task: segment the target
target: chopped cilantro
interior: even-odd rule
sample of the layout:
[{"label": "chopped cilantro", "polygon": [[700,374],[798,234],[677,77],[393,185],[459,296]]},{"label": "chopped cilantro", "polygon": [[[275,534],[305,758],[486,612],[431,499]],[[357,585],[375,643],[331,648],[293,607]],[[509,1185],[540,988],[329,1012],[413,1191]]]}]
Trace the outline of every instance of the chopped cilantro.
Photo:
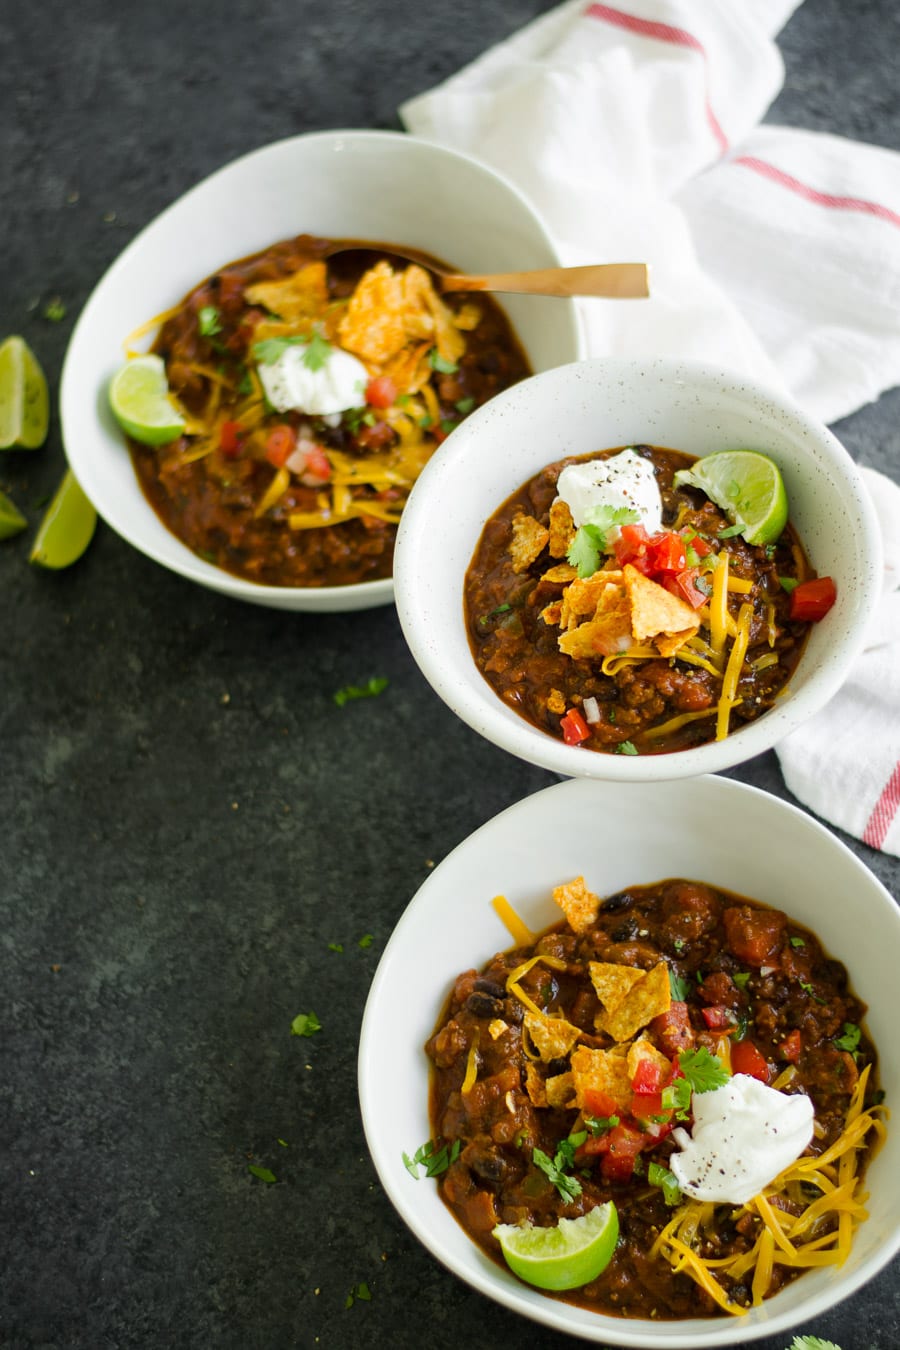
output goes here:
[{"label": "chopped cilantro", "polygon": [[685,1002],[690,988],[690,983],[683,977],[678,975],[670,967],[668,974],[671,996],[674,1001]]},{"label": "chopped cilantro", "polygon": [[663,1089],[661,1095],[661,1102],[664,1109],[674,1111],[678,1120],[684,1120],[688,1119],[691,1097],[691,1085],[685,1077],[678,1077]]},{"label": "chopped cilantro", "polygon": [[587,1140],[587,1131],[585,1130],[569,1136],[559,1143],[554,1161],[555,1165],[572,1169],[575,1159],[575,1153],[578,1147]]},{"label": "chopped cilantro", "polygon": [[475,405],[475,398],[471,396],[467,396],[457,401],[454,405],[458,412],[464,416],[471,412]]},{"label": "chopped cilantro", "polygon": [[342,707],[349,701],[377,696],[390,684],[386,677],[371,677],[364,686],[349,685],[337,690],[332,696],[337,706]]},{"label": "chopped cilantro", "polygon": [[637,749],[630,740],[625,740],[617,744],[615,753],[634,756],[639,753]]},{"label": "chopped cilantro", "polygon": [[567,1151],[563,1151],[563,1145],[567,1144],[568,1140],[562,1140],[553,1160],[539,1148],[533,1148],[533,1161],[547,1176],[553,1184],[564,1201],[569,1201],[578,1197],[582,1192],[582,1187],[577,1178],[566,1175],[564,1168],[571,1165]]},{"label": "chopped cilantro", "polygon": [[446,360],[441,356],[436,346],[429,353],[429,362],[432,368],[440,373],[447,374],[456,373],[459,368],[457,364]]},{"label": "chopped cilantro", "polygon": [[440,421],[440,430],[447,435],[459,425],[458,420],[445,418]]},{"label": "chopped cilantro", "polygon": [[730,1077],[721,1060],[702,1045],[699,1049],[680,1052],[678,1062],[683,1074],[694,1092],[702,1093],[713,1090],[725,1084]]},{"label": "chopped cilantro", "polygon": [[718,532],[718,539],[727,539],[741,534],[744,528],[743,524],[737,523],[726,528]]},{"label": "chopped cilantro", "polygon": [[684,939],[677,937],[673,939],[672,945],[677,955],[681,955],[683,952],[686,944]]},{"label": "chopped cilantro", "polygon": [[616,1126],[620,1123],[620,1118],[617,1114],[606,1117],[585,1115],[584,1120],[590,1132],[594,1136],[601,1136]]},{"label": "chopped cilantro", "polygon": [[433,424],[433,420],[430,415],[426,414],[418,418],[418,426],[422,429],[429,429]]},{"label": "chopped cilantro", "polygon": [[794,1337],[792,1342],[788,1350],[840,1350],[840,1347],[833,1342],[823,1339],[813,1335],[799,1335]]},{"label": "chopped cilantro", "polygon": [[681,1191],[676,1177],[671,1171],[660,1164],[651,1161],[649,1165],[647,1178],[650,1185],[659,1187],[662,1191],[666,1204],[670,1206],[677,1205],[681,1199]]},{"label": "chopped cilantro", "polygon": [[250,1173],[262,1181],[268,1184],[276,1183],[277,1179],[273,1172],[267,1168],[249,1163],[248,1168]]},{"label": "chopped cilantro", "polygon": [[770,561],[775,558],[776,548],[774,543],[765,544],[765,558]]},{"label": "chopped cilantro", "polygon": [[838,1049],[848,1052],[855,1057],[857,1053],[861,1036],[861,1030],[859,1026],[851,1022],[844,1022],[841,1036],[834,1037],[834,1044]]},{"label": "chopped cilantro", "polygon": [[337,953],[343,953],[344,948],[342,943],[333,943],[329,942],[328,945],[328,950]]},{"label": "chopped cilantro", "polygon": [[259,364],[272,364],[276,362],[287,348],[294,345],[305,345],[306,339],[299,336],[290,336],[265,339],[254,344],[252,348],[252,355]]},{"label": "chopped cilantro", "polygon": [[377,420],[374,413],[366,407],[358,407],[346,411],[343,416],[345,424],[352,435],[358,434],[361,426],[373,426]]},{"label": "chopped cilantro", "polygon": [[374,940],[374,936],[371,934],[366,934],[361,938],[359,939],[358,946],[361,948],[366,949],[370,947]]},{"label": "chopped cilantro", "polygon": [[639,514],[630,508],[601,505],[592,508],[587,514],[585,521],[577,531],[567,553],[567,561],[578,570],[580,578],[590,577],[598,570],[601,554],[606,550],[607,536],[610,530],[618,526],[639,521]]},{"label": "chopped cilantro", "polygon": [[450,1147],[445,1143],[439,1148],[436,1141],[428,1140],[410,1157],[404,1152],[402,1157],[405,1168],[415,1180],[419,1179],[418,1166],[425,1166],[425,1177],[433,1177],[447,1170],[459,1155],[461,1144],[458,1138]]},{"label": "chopped cilantro", "polygon": [[507,602],[496,607],[487,613],[479,617],[479,623],[483,624],[487,623],[489,619],[497,615],[505,613],[511,610],[512,606]]},{"label": "chopped cilantro", "polygon": [[609,708],[608,713],[608,721],[610,725],[616,725],[616,709],[615,704]]},{"label": "chopped cilantro", "polygon": [[793,936],[789,939],[791,947],[798,948],[802,948],[805,946],[805,942],[803,938],[798,936]]},{"label": "chopped cilantro", "polygon": [[303,364],[311,371],[316,372],[324,367],[331,355],[334,349],[331,343],[324,338],[319,331],[315,331],[310,339],[302,357]]},{"label": "chopped cilantro", "polygon": [[780,586],[789,596],[799,583],[797,579],[792,577],[779,575],[778,580]]},{"label": "chopped cilantro", "polygon": [[209,305],[201,308],[198,314],[198,321],[199,331],[202,336],[211,337],[221,332],[222,328],[218,309],[214,306]]},{"label": "chopped cilantro", "polygon": [[740,989],[745,990],[747,987],[750,977],[750,972],[736,972],[731,977],[735,985]]},{"label": "chopped cilantro", "polygon": [[323,1028],[315,1012],[311,1012],[307,1014],[298,1014],[293,1020],[291,1026],[291,1034],[296,1036],[309,1037]]},{"label": "chopped cilantro", "polygon": [[59,297],[54,297],[45,304],[42,312],[44,318],[51,322],[61,322],[65,317],[67,311],[65,305]]}]

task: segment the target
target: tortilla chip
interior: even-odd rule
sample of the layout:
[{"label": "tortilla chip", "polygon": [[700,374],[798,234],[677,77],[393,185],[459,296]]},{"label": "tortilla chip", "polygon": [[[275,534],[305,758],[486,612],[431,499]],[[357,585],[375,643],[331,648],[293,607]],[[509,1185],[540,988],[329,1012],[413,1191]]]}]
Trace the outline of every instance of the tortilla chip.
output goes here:
[{"label": "tortilla chip", "polygon": [[639,1064],[647,1059],[668,1077],[671,1067],[671,1061],[645,1037],[641,1037],[632,1043],[626,1056],[629,1078],[633,1081]]},{"label": "tortilla chip", "polygon": [[565,713],[566,709],[566,699],[563,692],[554,688],[550,691],[546,705],[549,711],[554,713],[561,714]]},{"label": "tortilla chip", "polygon": [[482,318],[482,308],[474,302],[465,302],[458,311],[452,312],[452,321],[457,328],[464,331],[471,331],[477,328]]},{"label": "tortilla chip", "polygon": [[533,1105],[539,1108],[545,1107],[549,1104],[546,1089],[544,1077],[533,1061],[528,1061],[525,1070],[525,1085],[526,1091]]},{"label": "tortilla chip", "polygon": [[631,605],[631,626],[636,642],[643,642],[662,634],[666,636],[690,636],[700,628],[699,614],[683,600],[672,594],[662,586],[646,577],[628,563],[623,570],[623,580]]},{"label": "tortilla chip", "polygon": [[501,1018],[495,1018],[490,1023],[488,1027],[489,1034],[494,1041],[500,1038],[509,1028],[508,1024]]},{"label": "tortilla chip", "polygon": [[400,393],[411,394],[417,393],[430,379],[432,371],[428,356],[432,344],[427,341],[405,346],[382,367],[382,373],[391,378]]},{"label": "tortilla chip", "polygon": [[583,1110],[586,1089],[592,1089],[603,1092],[611,1098],[625,1111],[631,1106],[632,1089],[625,1055],[618,1046],[608,1051],[579,1046],[573,1053],[570,1060],[577,1105]]},{"label": "tortilla chip", "polygon": [[613,963],[589,962],[589,970],[591,981],[606,1014],[615,1012],[635,984],[643,979],[645,972],[641,969]]},{"label": "tortilla chip", "polygon": [[667,658],[675,655],[688,639],[694,635],[697,629],[691,628],[669,635],[658,635],[654,639],[654,643],[662,656]]},{"label": "tortilla chip", "polygon": [[566,1107],[574,1104],[575,1093],[573,1073],[566,1072],[546,1079],[544,1085],[546,1097],[546,1104],[551,1107]]},{"label": "tortilla chip", "polygon": [[547,626],[558,626],[561,619],[562,605],[562,601],[554,601],[543,609],[540,613],[540,617]]},{"label": "tortilla chip", "polygon": [[549,538],[549,531],[533,517],[520,512],[512,520],[512,536],[509,551],[512,558],[513,572],[520,573],[524,571],[539,557]]},{"label": "tortilla chip", "polygon": [[553,891],[554,902],[562,909],[570,926],[575,933],[580,934],[586,931],[595,922],[601,899],[587,888],[582,875],[568,883],[555,887]]},{"label": "tortilla chip", "polygon": [[524,1025],[528,1032],[542,1062],[548,1063],[553,1060],[566,1057],[581,1035],[581,1030],[563,1019],[526,1011],[524,1018]]},{"label": "tortilla chip", "polygon": [[[542,576],[541,580],[546,582],[555,584],[571,582],[578,577],[577,569],[568,563],[562,563],[554,566],[547,570]],[[552,522],[551,524],[551,538],[552,536]]]},{"label": "tortilla chip", "polygon": [[550,540],[549,549],[551,556],[558,558],[565,557],[576,533],[574,523],[569,506],[564,500],[558,498],[551,505],[549,515]]},{"label": "tortilla chip", "polygon": [[[619,580],[621,572],[596,573],[585,582],[573,582],[564,593],[561,623],[566,629],[558,639],[559,648],[566,654],[576,659],[615,654],[631,646],[631,608],[627,593]],[[576,624],[578,615],[585,612],[592,614],[586,623]],[[595,601],[593,612],[582,608],[590,603],[592,597]]]},{"label": "tortilla chip", "polygon": [[327,274],[326,265],[322,260],[306,264],[297,271],[277,280],[257,283],[245,289],[245,298],[251,305],[260,305],[289,324],[294,324],[305,318],[312,318],[320,315],[328,301]]},{"label": "tortilla chip", "polygon": [[340,342],[345,348],[371,363],[382,365],[396,357],[407,344],[427,342],[428,348],[436,346],[441,357],[449,363],[456,364],[465,351],[465,339],[454,323],[452,313],[435,292],[428,271],[414,264],[397,273],[383,259],[363,275],[352,295],[339,327]]},{"label": "tortilla chip", "polygon": [[667,966],[665,962],[661,962],[634,984],[623,1000],[614,1011],[602,1014],[595,1019],[595,1026],[608,1034],[617,1042],[628,1041],[657,1015],[667,1012],[671,1004],[671,996]]}]

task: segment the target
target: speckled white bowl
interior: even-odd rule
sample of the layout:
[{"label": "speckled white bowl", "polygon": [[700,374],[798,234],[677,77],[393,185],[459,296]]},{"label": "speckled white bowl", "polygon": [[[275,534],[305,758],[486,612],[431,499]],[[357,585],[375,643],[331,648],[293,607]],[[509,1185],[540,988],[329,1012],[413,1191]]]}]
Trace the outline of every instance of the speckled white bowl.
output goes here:
[{"label": "speckled white bowl", "polygon": [[[571,364],[534,377],[501,394],[454,431],[425,469],[404,512],[397,540],[394,574],[397,608],[411,652],[434,689],[465,722],[489,740],[525,760],[564,775],[642,782],[722,770],[771,748],[826,703],[841,684],[858,649],[880,588],[881,548],[875,513],[855,464],[834,436],[772,388],[700,364],[667,359],[643,362],[602,358]],[[625,757],[570,746],[531,725],[505,705],[478,671],[469,647],[463,616],[463,579],[486,520],[524,481],[558,458],[636,443],[655,444],[702,456],[721,449],[752,448],[770,455],[781,468],[790,502],[790,516],[818,573],[834,577],[839,598],[825,620],[814,628],[790,686],[770,712],[721,741],[667,754]]]},{"label": "speckled white bowl", "polygon": [[547,788],[503,811],[466,839],[440,863],[407,906],[384,952],[369,992],[361,1033],[358,1065],[360,1101],[367,1141],[382,1184],[401,1217],[430,1252],[461,1280],[507,1308],[562,1333],[605,1345],[680,1350],[735,1346],[803,1326],[871,1279],[900,1249],[900,1129],[895,1118],[867,1176],[869,1218],[859,1226],[846,1265],[810,1271],[746,1316],[669,1321],[619,1319],[561,1303],[527,1286],[480,1251],[443,1204],[432,1181],[412,1179],[402,1161],[430,1136],[428,1105],[429,1061],[424,1051],[455,977],[514,944],[490,903],[494,894],[504,894],[533,932],[558,920],[552,887],[581,873],[599,895],[676,876],[702,881],[782,909],[818,935],[827,951],[845,963],[854,991],[869,1004],[866,1026],[878,1050],[881,1085],[891,1106],[900,1090],[900,1051],[896,1040],[894,991],[900,954],[900,912],[886,890],[850,850],[804,812],[764,792],[715,775],[684,782],[664,782],[633,788],[611,783],[570,781]]},{"label": "speckled white bowl", "polygon": [[[166,529],[141,493],[122,434],[109,411],[106,393],[110,379],[124,360],[123,341],[136,327],[175,303],[214,270],[300,232],[416,246],[468,272],[497,271],[557,266],[560,261],[542,220],[524,196],[497,172],[466,155],[400,133],[350,130],[308,134],[280,141],[234,161],[189,191],[137,236],[102,278],[81,314],[68,349],[61,382],[60,409],[66,453],[75,475],[105,521],[137,549],[185,578],[236,598],[281,609],[330,611],[355,610],[389,603],[394,595],[391,579],[338,587],[311,588],[262,586],[231,575],[202,560]],[[535,371],[577,359],[583,353],[580,325],[573,301],[516,295],[501,300]]]}]

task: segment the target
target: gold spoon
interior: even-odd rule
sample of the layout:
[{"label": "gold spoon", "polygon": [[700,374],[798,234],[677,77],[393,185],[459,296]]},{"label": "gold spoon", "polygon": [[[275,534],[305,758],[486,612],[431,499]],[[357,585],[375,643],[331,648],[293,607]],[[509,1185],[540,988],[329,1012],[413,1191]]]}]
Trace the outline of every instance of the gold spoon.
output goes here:
[{"label": "gold spoon", "polygon": [[[547,295],[561,297],[588,296],[623,299],[630,298],[644,298],[649,297],[648,266],[644,263],[615,263],[568,267],[557,267],[507,273],[474,275],[453,273],[435,264],[434,260],[412,249],[405,251],[390,245],[385,247],[384,253],[425,267],[434,278],[441,292],[470,292],[490,291]],[[352,253],[374,254],[372,247],[352,240],[336,241],[325,254],[329,259]]]}]

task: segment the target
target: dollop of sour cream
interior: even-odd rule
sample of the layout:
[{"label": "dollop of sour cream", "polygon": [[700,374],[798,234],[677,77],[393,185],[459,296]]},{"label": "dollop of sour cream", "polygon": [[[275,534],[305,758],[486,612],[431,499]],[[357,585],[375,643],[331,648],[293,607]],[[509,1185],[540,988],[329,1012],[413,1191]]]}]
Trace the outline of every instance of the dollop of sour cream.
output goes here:
[{"label": "dollop of sour cream", "polygon": [[692,1096],[694,1121],[691,1134],[679,1127],[671,1136],[682,1151],[671,1156],[669,1165],[683,1192],[701,1201],[743,1204],[759,1192],[802,1153],[812,1138],[814,1110],[807,1094],[788,1095],[771,1088],[749,1075],[736,1074],[722,1087]]},{"label": "dollop of sour cream", "polygon": [[365,403],[365,390],[369,377],[366,368],[356,357],[340,348],[333,346],[318,369],[311,369],[303,360],[308,347],[304,344],[293,344],[285,347],[274,362],[258,365],[258,372],[269,402],[278,412],[297,411],[311,415],[337,414]]},{"label": "dollop of sour cream", "polygon": [[[652,464],[628,447],[613,457],[566,466],[558,476],[557,496],[568,504],[576,529],[590,521],[590,514],[596,507],[626,508],[635,512],[639,523],[650,533],[659,531],[662,521],[662,502]],[[607,544],[611,544],[618,536],[618,526],[607,533]]]}]

